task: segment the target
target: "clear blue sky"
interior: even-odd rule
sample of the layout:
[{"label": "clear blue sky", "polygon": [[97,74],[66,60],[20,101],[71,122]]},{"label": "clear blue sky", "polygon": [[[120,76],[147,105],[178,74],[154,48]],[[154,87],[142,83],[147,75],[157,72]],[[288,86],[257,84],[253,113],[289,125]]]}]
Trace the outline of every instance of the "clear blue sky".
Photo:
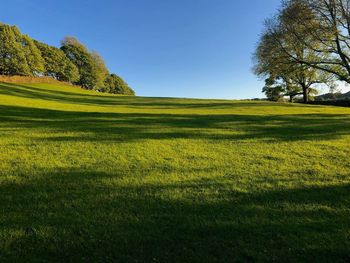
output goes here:
[{"label": "clear blue sky", "polygon": [[262,97],[261,90],[262,85],[251,72],[251,56],[261,31],[263,20],[273,14],[279,6],[281,0],[98,0],[1,0],[1,9],[0,22],[17,25],[23,32],[38,40],[57,46],[65,35],[75,36],[91,49],[97,51],[103,56],[110,71],[119,74],[135,89],[138,95],[147,96],[161,96],[238,99],[243,98]]}]

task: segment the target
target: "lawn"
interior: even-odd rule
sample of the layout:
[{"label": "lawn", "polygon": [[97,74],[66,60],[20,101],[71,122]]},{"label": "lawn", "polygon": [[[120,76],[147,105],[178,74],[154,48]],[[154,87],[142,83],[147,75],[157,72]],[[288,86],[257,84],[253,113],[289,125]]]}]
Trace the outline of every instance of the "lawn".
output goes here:
[{"label": "lawn", "polygon": [[0,261],[21,262],[174,262],[319,261],[345,262],[350,260],[350,108],[240,101],[132,97],[107,95],[72,87],[59,86],[52,84],[0,84]]}]

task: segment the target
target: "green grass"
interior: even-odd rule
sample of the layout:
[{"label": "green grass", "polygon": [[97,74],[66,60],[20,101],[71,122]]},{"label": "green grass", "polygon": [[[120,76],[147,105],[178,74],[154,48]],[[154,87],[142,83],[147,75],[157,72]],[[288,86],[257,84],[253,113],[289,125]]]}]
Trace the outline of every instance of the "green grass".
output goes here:
[{"label": "green grass", "polygon": [[319,261],[345,262],[350,261],[350,108],[237,101],[128,97],[105,95],[72,87],[62,87],[51,84],[0,84],[0,261],[23,262],[233,262],[260,261]]}]

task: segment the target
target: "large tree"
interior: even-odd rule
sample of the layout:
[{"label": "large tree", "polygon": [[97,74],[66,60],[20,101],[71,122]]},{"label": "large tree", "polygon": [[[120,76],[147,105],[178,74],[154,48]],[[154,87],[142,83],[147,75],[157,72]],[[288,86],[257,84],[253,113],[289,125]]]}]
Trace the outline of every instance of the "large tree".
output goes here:
[{"label": "large tree", "polygon": [[62,41],[62,45],[61,49],[71,61],[79,70],[80,80],[76,83],[87,89],[99,89],[103,88],[105,78],[108,76],[108,71],[103,60],[96,52],[92,53],[81,43],[77,39],[73,37],[67,37]]},{"label": "large tree", "polygon": [[38,47],[41,52],[43,59],[44,57],[45,64],[44,75],[49,76],[61,81],[74,82],[79,81],[79,73],[77,67],[67,58],[65,54],[61,49],[42,43],[38,41],[35,41],[36,46]]},{"label": "large tree", "polygon": [[[332,74],[339,80],[350,83],[350,0],[290,0],[285,2],[284,6],[280,13],[280,20],[283,21],[283,31],[290,36],[293,42],[297,45],[304,45],[318,55],[314,57],[298,57],[292,53],[286,52],[291,59],[300,64]],[[280,43],[282,47],[285,47],[284,43]]]},{"label": "large tree", "polygon": [[[314,92],[313,85],[321,83],[330,84],[332,80],[332,75],[327,72],[318,69],[304,63],[298,63],[302,60],[314,60],[318,59],[319,53],[304,43],[294,41],[295,35],[290,32],[286,29],[290,22],[286,14],[294,13],[296,16],[308,18],[309,15],[305,6],[298,2],[294,2],[293,5],[289,5],[285,7],[280,15],[266,21],[265,26],[265,31],[262,35],[255,54],[255,65],[254,70],[257,75],[267,79],[266,83],[273,83],[273,85],[265,85],[264,90],[265,93],[272,94],[271,89],[275,88],[286,95],[290,96],[291,101],[296,95],[303,95],[304,102],[308,102],[310,94]],[[301,27],[298,32],[301,32]]]},{"label": "large tree", "polygon": [[[27,64],[28,50],[31,48],[24,48],[24,46],[27,43],[23,41],[23,37],[18,29],[14,26],[0,24],[0,74],[5,75],[32,75],[31,67]],[[34,66],[35,69],[35,63]]]},{"label": "large tree", "polygon": [[97,84],[97,73],[96,66],[92,57],[87,48],[82,44],[75,38],[71,37],[67,37],[60,43],[62,44],[61,49],[75,66],[78,68],[80,77],[76,83],[87,89],[95,89]]}]

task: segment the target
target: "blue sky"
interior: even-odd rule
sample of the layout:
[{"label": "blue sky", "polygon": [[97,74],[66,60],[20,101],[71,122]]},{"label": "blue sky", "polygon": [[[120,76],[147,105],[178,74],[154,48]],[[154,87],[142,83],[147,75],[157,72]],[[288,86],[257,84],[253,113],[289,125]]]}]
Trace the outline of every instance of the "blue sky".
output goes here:
[{"label": "blue sky", "polygon": [[251,57],[262,28],[263,20],[273,14],[280,5],[280,0],[111,0],[64,0],[60,1],[46,0],[1,0],[0,22],[17,25],[23,32],[38,40],[57,46],[65,35],[75,36],[92,50],[96,50],[103,56],[110,71],[120,75],[142,96],[156,96],[210,98],[223,98],[232,99],[262,97],[261,88],[263,84],[251,72],[252,63]]}]

